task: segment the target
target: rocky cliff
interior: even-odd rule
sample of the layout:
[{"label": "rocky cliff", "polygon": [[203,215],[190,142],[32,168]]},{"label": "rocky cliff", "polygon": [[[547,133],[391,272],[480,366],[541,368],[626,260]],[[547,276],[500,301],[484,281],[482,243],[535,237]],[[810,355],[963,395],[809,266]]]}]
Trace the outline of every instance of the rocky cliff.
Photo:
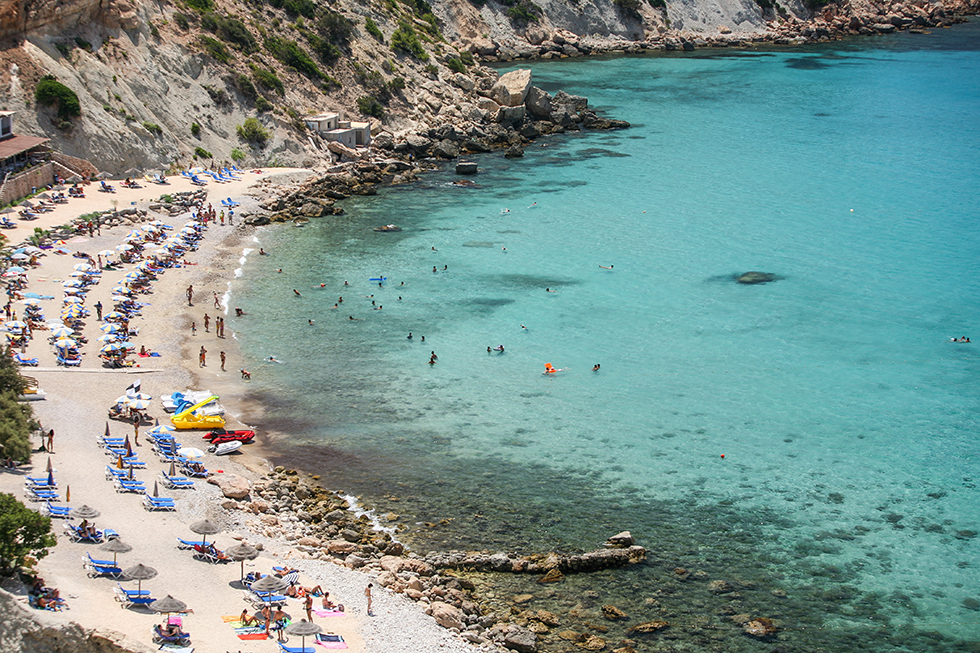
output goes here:
[{"label": "rocky cliff", "polygon": [[[51,137],[56,150],[93,161],[102,169],[120,173],[130,168],[165,168],[235,159],[243,163],[316,165],[339,157],[303,127],[303,116],[328,111],[341,113],[348,120],[372,120],[374,133],[388,132],[394,143],[408,135],[452,123],[461,133],[514,119],[489,97],[497,74],[480,63],[527,58],[575,57],[592,53],[750,45],[757,41],[800,42],[948,24],[960,13],[974,13],[980,0],[842,0],[810,10],[824,0],[449,0],[338,0],[331,5],[315,0],[0,0],[0,110],[14,110],[16,132]],[[56,116],[56,107],[38,106],[33,90],[44,75],[52,75],[78,96],[82,114],[69,120]]]}]

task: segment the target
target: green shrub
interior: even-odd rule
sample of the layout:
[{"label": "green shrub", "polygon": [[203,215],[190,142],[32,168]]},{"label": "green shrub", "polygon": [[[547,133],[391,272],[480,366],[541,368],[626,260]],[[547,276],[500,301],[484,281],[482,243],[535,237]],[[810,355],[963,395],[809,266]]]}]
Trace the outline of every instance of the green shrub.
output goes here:
[{"label": "green shrub", "polygon": [[46,556],[49,548],[57,545],[57,540],[51,532],[51,519],[27,507],[10,494],[0,494],[0,574],[6,575],[21,569],[27,562],[28,556],[38,560]]},{"label": "green shrub", "polygon": [[214,103],[219,106],[225,105],[230,103],[230,99],[225,89],[218,89],[209,85],[201,85],[207,92]]},{"label": "green shrub", "polygon": [[218,16],[209,11],[205,13],[201,16],[201,27],[204,29],[213,33],[217,32],[218,26]]},{"label": "green shrub", "polygon": [[448,57],[445,61],[445,65],[452,71],[458,73],[465,73],[466,67],[460,59],[453,57]]},{"label": "green shrub", "polygon": [[521,24],[525,24],[538,21],[542,10],[531,0],[510,0],[503,3],[509,6],[507,14],[510,19],[516,23]]},{"label": "green shrub", "polygon": [[223,17],[219,22],[218,31],[219,37],[230,43],[242,51],[248,53],[254,52],[258,49],[256,41],[254,37],[242,21],[236,18]]},{"label": "green shrub", "polygon": [[145,129],[155,135],[159,135],[162,134],[162,128],[158,125],[151,122],[145,121],[141,124]]},{"label": "green shrub", "polygon": [[424,71],[428,74],[435,77],[438,73],[438,67],[433,64],[429,64],[424,67]]},{"label": "green shrub", "polygon": [[74,40],[75,44],[80,48],[87,51],[91,51],[92,47],[90,43],[80,37],[75,37]]},{"label": "green shrub", "polygon": [[201,127],[197,122],[193,122],[190,128],[191,133],[194,137],[198,138],[200,137]]},{"label": "green shrub", "polygon": [[203,159],[208,159],[213,158],[212,153],[206,150],[199,146],[195,147],[194,154],[195,157]]},{"label": "green shrub", "polygon": [[316,8],[312,0],[285,0],[283,6],[288,15],[299,15],[311,19],[315,18]]},{"label": "green shrub", "polygon": [[404,78],[399,76],[399,77],[392,78],[388,84],[390,90],[395,92],[403,90],[406,88],[406,82]]},{"label": "green shrub", "polygon": [[189,7],[201,13],[211,10],[213,6],[213,0],[185,0],[185,4]]},{"label": "green shrub", "polygon": [[67,122],[81,114],[80,104],[77,96],[71,89],[57,81],[53,75],[46,75],[39,80],[35,90],[35,100],[45,106],[57,106],[57,116],[61,122]]},{"label": "green shrub", "polygon": [[294,41],[285,40],[271,35],[265,39],[264,43],[267,50],[281,62],[295,69],[302,74],[313,79],[323,79],[323,74],[306,52]]},{"label": "green shrub", "polygon": [[227,63],[231,60],[231,55],[226,47],[222,42],[207,36],[201,36],[200,39],[207,53],[220,63]]},{"label": "green shrub", "polygon": [[269,131],[264,128],[256,118],[251,117],[246,119],[242,125],[237,126],[236,130],[239,137],[243,140],[257,145],[262,148],[269,139],[270,135]]},{"label": "green shrub", "polygon": [[255,101],[255,105],[257,110],[261,112],[265,112],[273,110],[274,106],[262,95],[258,95]]},{"label": "green shrub", "polygon": [[365,30],[380,43],[384,44],[384,36],[380,29],[371,17],[369,15],[365,20]]},{"label": "green shrub", "polygon": [[[32,429],[36,427],[32,417],[32,410],[28,404],[16,402],[16,398],[26,389],[26,381],[7,352],[0,352],[0,414],[0,455],[4,458],[9,457],[19,462],[29,462],[32,451],[30,437]],[[0,509],[0,517],[4,513]],[[45,235],[42,229],[41,236]],[[34,234],[38,233],[37,227]]]},{"label": "green shrub", "polygon": [[334,63],[342,54],[338,47],[324,38],[315,33],[304,30],[304,34],[311,48],[325,64],[330,65]]},{"label": "green shrub", "polygon": [[317,20],[315,26],[317,31],[322,37],[335,44],[344,44],[348,42],[353,35],[353,23],[348,19],[339,13],[332,11],[325,11]]},{"label": "green shrub", "polygon": [[55,43],[55,48],[66,58],[70,58],[72,49],[71,46],[66,43]]},{"label": "green shrub", "polygon": [[159,30],[155,24],[151,23],[149,23],[149,30],[151,34],[154,38],[159,39],[160,35]]},{"label": "green shrub", "polygon": [[261,68],[252,64],[250,67],[254,78],[259,85],[268,90],[276,91],[279,95],[284,95],[284,87],[281,81],[273,71]]},{"label": "green shrub", "polygon": [[256,89],[249,77],[243,74],[239,74],[236,79],[236,85],[245,97],[254,100],[257,95]]},{"label": "green shrub", "polygon": [[113,110],[111,106],[107,104],[103,104],[103,110],[109,113],[112,113]]},{"label": "green shrub", "polygon": [[235,148],[231,150],[230,156],[234,161],[239,162],[243,161],[246,157],[244,152],[238,148]]},{"label": "green shrub", "polygon": [[173,19],[180,29],[186,31],[189,27],[189,22],[186,16],[181,12],[174,12]]},{"label": "green shrub", "polygon": [[407,21],[401,21],[398,28],[392,35],[391,40],[391,48],[398,53],[399,51],[412,56],[420,61],[427,61],[429,58],[413,27]]},{"label": "green shrub", "polygon": [[359,111],[366,115],[375,117],[379,119],[384,118],[384,107],[377,99],[371,96],[364,96],[358,99],[357,103]]},{"label": "green shrub", "polygon": [[463,50],[465,51],[460,52],[460,59],[464,65],[469,66],[473,66],[475,63],[472,53],[468,50]]}]

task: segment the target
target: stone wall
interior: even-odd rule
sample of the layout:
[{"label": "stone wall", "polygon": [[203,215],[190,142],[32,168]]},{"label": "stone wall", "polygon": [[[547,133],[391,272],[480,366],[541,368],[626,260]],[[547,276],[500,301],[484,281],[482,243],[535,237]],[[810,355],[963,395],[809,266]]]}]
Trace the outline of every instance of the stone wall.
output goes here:
[{"label": "stone wall", "polygon": [[64,177],[69,177],[75,175],[87,175],[91,178],[98,174],[99,170],[90,161],[58,152],[52,152],[50,157],[52,161],[63,165],[54,171]]},{"label": "stone wall", "polygon": [[53,166],[50,162],[26,171],[7,179],[0,194],[0,205],[13,202],[29,194],[34,187],[40,188],[52,183],[54,178]]},{"label": "stone wall", "polygon": [[105,629],[87,630],[68,618],[68,613],[58,613],[34,610],[5,590],[0,590],[0,653],[153,653],[156,649],[127,638],[121,633]]}]

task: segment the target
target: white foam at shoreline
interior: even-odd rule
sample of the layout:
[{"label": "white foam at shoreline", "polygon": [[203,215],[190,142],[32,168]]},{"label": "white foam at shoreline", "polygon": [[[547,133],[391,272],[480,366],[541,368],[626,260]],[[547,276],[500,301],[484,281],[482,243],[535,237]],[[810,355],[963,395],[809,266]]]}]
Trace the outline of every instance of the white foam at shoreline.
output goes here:
[{"label": "white foam at shoreline", "polygon": [[366,509],[360,506],[358,499],[354,495],[344,494],[340,494],[341,498],[347,501],[350,506],[349,510],[354,513],[356,517],[366,516],[372,525],[372,530],[386,533],[391,536],[392,541],[401,543],[396,536],[396,528],[382,525],[375,513],[375,509]]}]

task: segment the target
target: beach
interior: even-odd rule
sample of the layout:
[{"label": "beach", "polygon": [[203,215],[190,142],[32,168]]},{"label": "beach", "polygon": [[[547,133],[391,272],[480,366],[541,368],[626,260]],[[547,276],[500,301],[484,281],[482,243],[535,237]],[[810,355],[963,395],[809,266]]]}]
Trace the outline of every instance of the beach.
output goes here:
[{"label": "beach", "polygon": [[[313,619],[324,631],[339,634],[350,650],[428,651],[472,650],[469,646],[439,626],[408,599],[374,585],[374,617],[367,616],[364,589],[373,575],[352,571],[328,561],[312,560],[291,543],[250,531],[261,525],[254,515],[220,507],[225,500],[218,488],[198,479],[195,490],[160,490],[160,495],[176,498],[176,512],[147,512],[137,494],[115,492],[104,469],[113,462],[96,440],[108,429],[114,437],[134,436],[132,424],[107,419],[107,409],[134,381],[141,381],[141,391],[154,397],[148,413],[162,424],[170,423],[159,396],[184,389],[209,390],[221,397],[230,429],[247,427],[256,409],[242,399],[249,387],[239,372],[241,366],[231,319],[224,339],[215,334],[214,317],[227,317],[232,307],[214,305],[215,297],[222,299],[253,228],[211,224],[199,249],[182,257],[191,265],[166,270],[140,300],[149,304],[130,325],[140,330],[131,342],[160,356],[135,357],[135,367],[106,370],[98,358],[100,332],[93,307],[97,301],[111,311],[111,288],[133,264],[105,273],[84,301],[93,314],[85,320],[83,362],[79,368],[59,368],[45,332],[36,330],[25,356],[39,358],[39,366],[24,368],[24,374],[36,378],[47,397],[32,404],[44,431],[54,429],[53,453],[35,453],[30,466],[0,476],[0,491],[11,493],[34,508],[45,505],[26,501],[23,476],[43,474],[50,459],[61,496],[59,504],[64,506],[68,489],[72,509],[87,504],[102,513],[94,522],[100,528],[113,528],[133,550],[118,557],[123,568],[140,563],[157,569],[158,576],[141,584],[157,599],[170,594],[190,607],[182,622],[196,650],[275,651],[273,641],[242,641],[227,620],[249,606],[242,598],[239,563],[210,565],[175,547],[177,537],[200,539],[187,527],[205,517],[221,525],[222,531],[212,537],[220,550],[244,540],[263,549],[259,558],[245,563],[245,570],[270,574],[273,565],[290,565],[301,569],[300,584],[310,587],[318,584],[347,609],[344,615]],[[151,627],[162,619],[144,608],[118,609],[114,579],[87,577],[81,557],[105,558],[96,545],[74,544],[62,533],[62,519],[51,522],[59,542],[36,567],[48,586],[57,587],[71,608],[53,616],[90,628],[107,628],[125,633],[132,640],[151,645]],[[74,201],[6,233],[16,243],[29,228],[62,225],[81,214],[114,208],[145,207],[162,194],[192,190],[191,185],[175,177],[170,186],[118,191],[111,196],[87,187],[86,199]],[[49,251],[30,272],[27,291],[55,297],[40,301],[46,320],[56,319],[62,303],[62,282],[82,259]],[[208,455],[203,462],[214,472],[256,480],[269,470],[259,444],[249,444],[233,459]],[[230,197],[254,207],[256,199],[247,195],[249,185],[277,175],[291,181],[304,177],[304,170],[286,169],[244,174],[241,182],[209,187],[208,200],[220,211],[218,201]],[[123,225],[67,240],[66,248],[91,254],[119,245],[134,225]],[[150,488],[167,466],[154,455],[142,428],[139,446],[132,448],[148,466],[133,474]],[[206,448],[200,430],[176,434],[185,445]],[[145,220],[157,218],[179,230],[191,216],[159,216],[150,211]],[[284,610],[296,620],[303,616],[303,602],[291,598]],[[207,350],[207,365],[200,367],[197,354],[203,345]],[[193,306],[188,305],[185,289],[194,285]],[[226,372],[220,370],[220,351],[227,355]],[[203,314],[211,316],[211,327],[205,332]],[[14,303],[19,316],[25,306]]]}]

